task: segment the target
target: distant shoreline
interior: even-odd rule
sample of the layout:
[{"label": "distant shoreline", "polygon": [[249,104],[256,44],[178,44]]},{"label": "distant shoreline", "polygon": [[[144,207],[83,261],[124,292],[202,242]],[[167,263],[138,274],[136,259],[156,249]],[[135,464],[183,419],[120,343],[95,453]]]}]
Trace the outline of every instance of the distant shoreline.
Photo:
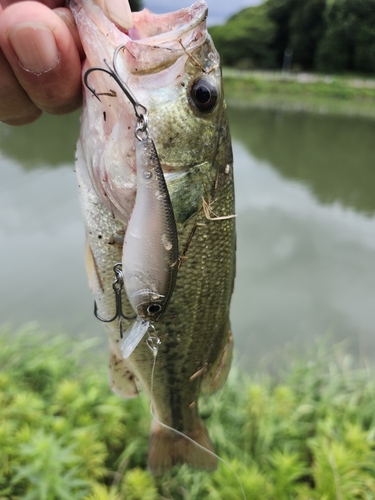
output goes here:
[{"label": "distant shoreline", "polygon": [[230,105],[246,106],[260,108],[300,112],[312,112],[322,114],[336,114],[350,116],[360,116],[375,119],[375,78],[366,78],[349,75],[341,76],[322,75],[306,73],[294,73],[286,74],[281,72],[237,70],[232,68],[223,68],[224,85],[226,100]]}]

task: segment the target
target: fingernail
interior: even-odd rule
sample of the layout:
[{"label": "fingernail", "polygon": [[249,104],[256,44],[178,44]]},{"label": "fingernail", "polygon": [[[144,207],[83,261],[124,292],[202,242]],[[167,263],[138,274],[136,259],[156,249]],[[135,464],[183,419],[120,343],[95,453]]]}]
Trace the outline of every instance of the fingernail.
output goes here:
[{"label": "fingernail", "polygon": [[9,31],[8,38],[19,60],[20,64],[25,70],[38,75],[49,71],[57,65],[60,59],[54,36],[52,31],[47,25],[40,23],[22,23],[15,26]]},{"label": "fingernail", "polygon": [[105,10],[108,16],[112,20],[117,24],[126,30],[130,29],[133,25],[133,21],[131,11],[128,0],[104,0]]}]

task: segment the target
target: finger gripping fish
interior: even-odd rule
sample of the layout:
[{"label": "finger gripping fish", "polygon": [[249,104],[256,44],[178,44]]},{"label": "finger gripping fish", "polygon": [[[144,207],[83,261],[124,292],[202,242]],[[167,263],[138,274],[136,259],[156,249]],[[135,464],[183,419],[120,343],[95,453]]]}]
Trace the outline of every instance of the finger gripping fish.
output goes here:
[{"label": "finger gripping fish", "polygon": [[[200,0],[188,8],[158,16],[147,10],[133,13],[133,27],[125,32],[112,23],[93,0],[69,0],[86,55],[82,75],[94,67],[107,68],[108,72],[92,71],[89,75],[90,84],[97,96],[85,88],[79,143],[77,147],[76,168],[86,233],[86,263],[90,285],[95,297],[98,317],[109,319],[116,317],[116,297],[113,291],[114,265],[122,261],[126,291],[120,290],[122,318],[125,334],[121,340],[118,320],[104,324],[110,340],[110,381],[113,391],[124,397],[135,396],[142,387],[150,398],[154,416],[149,441],[148,461],[151,472],[160,475],[176,465],[184,463],[197,468],[212,470],[216,467],[216,458],[168,428],[173,428],[212,452],[213,446],[199,412],[199,393],[211,394],[223,385],[229,372],[232,355],[232,337],[229,318],[229,311],[234,279],[235,251],[234,188],[232,150],[222,87],[219,57],[206,28],[207,4]],[[150,140],[138,141],[134,135],[137,124],[133,106],[121,88],[121,81],[148,111],[148,129]],[[160,341],[155,359],[144,334],[154,330]],[[116,53],[116,80],[102,61],[112,62]],[[136,312],[137,321],[129,320]],[[211,217],[210,206],[216,215]]]}]

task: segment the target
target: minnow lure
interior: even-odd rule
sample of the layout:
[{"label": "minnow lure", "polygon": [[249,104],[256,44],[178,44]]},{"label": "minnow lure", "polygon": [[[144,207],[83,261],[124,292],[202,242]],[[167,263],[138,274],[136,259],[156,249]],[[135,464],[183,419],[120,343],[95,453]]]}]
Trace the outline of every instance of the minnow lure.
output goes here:
[{"label": "minnow lure", "polygon": [[122,262],[122,270],[125,288],[129,301],[137,315],[135,321],[123,335],[121,324],[122,311],[117,311],[116,316],[110,320],[106,320],[95,314],[101,321],[107,322],[119,317],[122,355],[125,359],[129,357],[149,329],[163,314],[171,297],[176,282],[178,255],[178,242],[177,229],[173,209],[164,176],[153,140],[149,137],[147,109],[139,103],[121,79],[116,68],[116,58],[123,46],[119,45],[115,51],[113,57],[113,68],[104,60],[107,68],[94,67],[85,72],[84,81],[87,87],[100,102],[99,96],[88,83],[88,75],[95,70],[105,72],[115,80],[132,104],[137,118],[137,124],[135,129],[136,145],[137,192],[135,202],[125,235]]},{"label": "minnow lure", "polygon": [[125,333],[121,342],[122,355],[127,358],[138,344],[148,330],[149,326],[163,315],[170,299],[176,282],[178,255],[178,248],[177,229],[173,210],[164,176],[153,140],[148,137],[137,142],[136,147],[137,182],[137,191],[135,203],[125,235],[122,263],[125,289],[130,303],[137,314],[137,319]]}]

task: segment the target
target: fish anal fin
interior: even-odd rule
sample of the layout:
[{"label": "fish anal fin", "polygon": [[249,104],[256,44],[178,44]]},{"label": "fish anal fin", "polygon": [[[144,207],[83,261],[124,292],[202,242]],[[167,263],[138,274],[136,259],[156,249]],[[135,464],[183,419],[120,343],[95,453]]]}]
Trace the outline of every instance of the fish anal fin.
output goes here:
[{"label": "fish anal fin", "polygon": [[223,348],[220,352],[220,354],[217,358],[207,369],[204,374],[204,376],[201,385],[202,394],[209,395],[215,392],[223,386],[228,376],[230,369],[232,360],[233,348],[233,338],[231,330],[228,325],[228,331]]},{"label": "fish anal fin", "polygon": [[186,434],[193,442],[179,434],[162,426],[155,419],[153,422],[149,442],[148,463],[151,473],[157,476],[162,475],[176,465],[186,464],[190,467],[210,471],[216,470],[217,464],[217,458],[214,454],[215,452],[207,430],[203,422],[199,418],[196,429]]},{"label": "fish anal fin", "polygon": [[109,362],[110,374],[110,386],[113,392],[123,397],[128,398],[134,397],[138,395],[138,390],[136,382],[136,378],[132,371],[130,370],[125,361],[114,352],[112,351],[110,354]]}]

